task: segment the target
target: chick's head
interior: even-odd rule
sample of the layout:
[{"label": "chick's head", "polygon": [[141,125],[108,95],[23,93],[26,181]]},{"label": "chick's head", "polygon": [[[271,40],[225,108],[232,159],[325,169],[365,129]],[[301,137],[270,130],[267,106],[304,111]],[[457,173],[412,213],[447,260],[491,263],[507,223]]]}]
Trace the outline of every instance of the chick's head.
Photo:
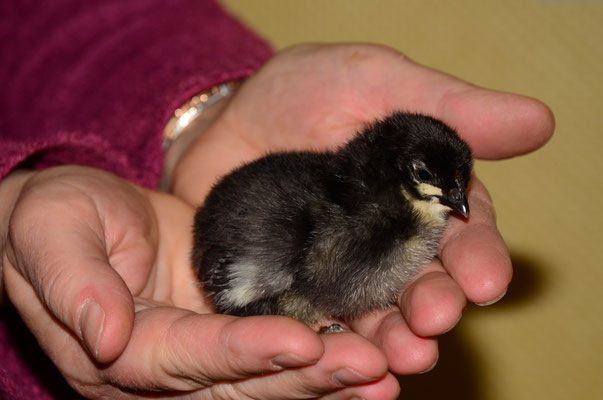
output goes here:
[{"label": "chick's head", "polygon": [[409,201],[441,205],[441,209],[448,211],[453,210],[467,218],[469,211],[466,193],[472,170],[471,152],[467,144],[459,138],[455,131],[443,123],[433,118],[416,114],[396,113],[367,129],[354,141],[350,143],[349,151],[359,163],[359,169],[363,170],[364,180],[368,186],[375,185],[381,190],[400,190]]}]

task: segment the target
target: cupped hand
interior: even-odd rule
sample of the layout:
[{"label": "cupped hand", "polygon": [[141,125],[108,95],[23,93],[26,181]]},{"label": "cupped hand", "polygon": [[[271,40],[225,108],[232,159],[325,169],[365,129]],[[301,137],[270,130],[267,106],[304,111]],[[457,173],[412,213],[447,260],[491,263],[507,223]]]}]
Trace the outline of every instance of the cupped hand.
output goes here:
[{"label": "cupped hand", "polygon": [[[244,84],[215,122],[192,145],[177,165],[172,186],[173,193],[193,205],[200,204],[216,179],[243,163],[260,157],[271,151],[333,148],[342,144],[365,125],[396,110],[417,112],[433,116],[454,127],[469,144],[476,158],[501,159],[534,151],[548,140],[554,130],[554,119],[549,109],[539,101],[527,97],[482,89],[450,76],[415,63],[394,50],[379,45],[308,45],[295,47],[278,54]],[[467,300],[484,305],[494,302],[504,295],[512,274],[508,251],[497,229],[492,202],[484,186],[475,176],[470,184],[469,197],[471,215],[468,222],[453,217],[442,243],[439,255],[401,295],[398,308],[373,314],[349,323],[351,328],[380,347],[386,355],[391,370],[401,375],[428,370],[437,361],[437,343],[433,337],[450,330],[459,320]]]},{"label": "cupped hand", "polygon": [[0,189],[11,188],[12,205],[2,201],[0,216],[9,216],[5,241],[1,243],[3,283],[8,296],[39,343],[71,385],[83,395],[93,398],[183,397],[204,399],[236,398],[289,399],[316,397],[342,399],[354,396],[369,398],[392,398],[398,391],[396,380],[387,371],[387,363],[381,352],[370,342],[354,334],[319,336],[303,324],[288,318],[275,316],[244,318],[212,314],[195,280],[189,259],[193,208],[171,195],[144,189],[103,171],[82,167],[67,166],[20,174],[18,186],[9,177]]}]

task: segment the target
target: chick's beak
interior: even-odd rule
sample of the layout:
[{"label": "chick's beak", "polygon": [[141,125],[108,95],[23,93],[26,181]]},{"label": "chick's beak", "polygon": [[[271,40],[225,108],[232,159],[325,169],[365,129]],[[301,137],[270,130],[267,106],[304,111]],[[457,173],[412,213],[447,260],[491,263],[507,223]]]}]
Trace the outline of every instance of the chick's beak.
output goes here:
[{"label": "chick's beak", "polygon": [[454,211],[461,215],[465,218],[469,218],[469,207],[467,197],[464,189],[456,188],[449,191],[447,195],[439,197],[441,202],[445,205],[449,207]]}]

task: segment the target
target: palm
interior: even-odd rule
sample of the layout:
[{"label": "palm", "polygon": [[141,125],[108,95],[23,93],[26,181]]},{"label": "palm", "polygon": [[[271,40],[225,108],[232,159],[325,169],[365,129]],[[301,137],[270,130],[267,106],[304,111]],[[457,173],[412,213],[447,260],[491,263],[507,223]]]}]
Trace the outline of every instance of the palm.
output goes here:
[{"label": "palm", "polygon": [[[105,322],[108,339],[98,344],[97,353],[100,360],[112,359],[119,353],[129,338],[129,330],[122,324],[133,311],[132,298],[137,303],[171,304],[187,308],[202,309],[201,295],[193,283],[184,281],[177,293],[172,292],[171,282],[183,273],[188,249],[174,247],[174,243],[159,240],[176,231],[186,232],[191,210],[175,198],[157,194],[136,187],[111,175],[90,169],[68,167],[48,170],[29,181],[13,214],[11,225],[11,246],[5,271],[8,295],[35,334],[46,339],[42,344],[68,378],[93,369],[79,341],[56,320],[54,315],[69,304],[81,304],[84,296],[94,297],[106,309],[111,311]],[[43,286],[48,282],[52,282],[48,289],[38,293],[26,284],[26,278]],[[124,298],[120,291],[125,284],[134,297]],[[66,287],[74,283],[81,284],[74,292],[67,291]],[[69,319],[66,312],[63,324],[70,326],[76,322]],[[32,232],[40,232],[33,242],[29,237]],[[119,320],[122,326],[114,326],[110,320]],[[34,253],[29,248],[34,245],[38,247]],[[174,239],[182,239],[177,235],[173,234]]]},{"label": "palm", "polygon": [[[174,179],[174,193],[193,205],[200,204],[215,180],[243,162],[260,157],[270,151],[332,148],[343,143],[364,125],[395,110],[407,110],[432,115],[455,127],[472,148],[475,156],[485,158],[503,158],[531,151],[542,145],[552,133],[552,118],[548,109],[538,101],[524,97],[484,90],[414,63],[391,49],[368,45],[339,45],[335,46],[302,46],[280,53],[244,84],[218,119],[194,144],[178,165]],[[492,204],[483,185],[475,178],[470,191],[471,218],[468,224],[454,220],[443,241],[439,256],[401,296],[399,309],[349,322],[353,329],[379,344],[388,356],[391,369],[400,373],[418,372],[433,363],[436,347],[433,340],[422,338],[442,334],[457,323],[467,299],[479,303],[488,303],[502,295],[510,279],[511,269],[506,248],[496,228]]]},{"label": "palm", "polygon": [[[383,65],[368,58],[357,60],[346,47],[332,49],[308,47],[294,49],[281,54],[270,62],[255,76],[248,81],[235,98],[225,117],[238,118],[240,127],[246,127],[239,133],[258,143],[275,150],[315,147],[330,147],[340,144],[352,135],[354,131],[368,122],[391,111],[394,102],[386,97],[385,79],[382,74]],[[377,93],[381,93],[379,101],[374,101]]]},{"label": "palm", "polygon": [[[396,392],[397,384],[387,373],[382,355],[370,344],[355,337],[321,339],[304,325],[283,317],[238,318],[213,314],[197,285],[188,259],[191,242],[192,208],[173,196],[143,189],[102,171],[77,167],[57,167],[35,174],[24,187],[12,214],[4,273],[8,295],[34,335],[71,385],[88,397],[130,398],[143,396],[150,389],[152,398],[160,391],[203,399],[230,397],[234,392],[252,398],[307,398],[343,389],[331,378],[339,369],[353,368],[372,379],[383,378],[376,387],[389,395]],[[349,347],[373,360],[368,364],[361,356],[346,360],[344,347]],[[95,304],[105,313],[92,311]]]}]

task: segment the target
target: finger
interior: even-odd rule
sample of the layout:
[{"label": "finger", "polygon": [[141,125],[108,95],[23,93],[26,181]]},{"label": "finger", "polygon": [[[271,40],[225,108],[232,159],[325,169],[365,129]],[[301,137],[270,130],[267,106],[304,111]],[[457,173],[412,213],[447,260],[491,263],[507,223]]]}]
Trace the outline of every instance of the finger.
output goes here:
[{"label": "finger", "polygon": [[390,371],[396,374],[403,375],[420,373],[430,370],[438,360],[438,348],[436,339],[429,337],[421,337],[415,334],[408,326],[399,310],[392,308],[391,310],[379,311],[348,322],[349,326],[356,332],[374,343],[386,356]]},{"label": "finger", "polygon": [[435,260],[425,267],[420,276],[405,289],[400,297],[400,308],[405,320],[414,334],[423,337],[437,336],[445,333],[452,329],[459,321],[466,306],[466,299],[463,291],[444,269],[438,260]]},{"label": "finger", "polygon": [[254,375],[278,372],[284,369],[309,365],[317,362],[323,352],[323,345],[318,336],[306,326],[290,318],[270,316],[239,318],[231,316],[210,314],[202,315],[180,309],[164,307],[138,311],[131,341],[122,356],[106,370],[108,380],[127,380],[132,388],[187,391],[209,388],[220,382],[243,379]]},{"label": "finger", "polygon": [[388,373],[384,377],[377,381],[362,385],[352,386],[321,397],[324,400],[340,400],[355,399],[378,400],[398,399],[400,392],[400,385],[394,374]]},{"label": "finger", "polygon": [[362,337],[351,332],[319,335],[323,342],[325,351],[321,359],[316,364],[303,368],[288,370],[268,376],[246,380],[236,384],[234,388],[237,392],[251,398],[274,399],[285,399],[312,398],[332,394],[331,398],[346,398],[342,393],[353,391],[360,394],[372,392],[369,388],[364,390],[363,385],[371,386],[376,385],[373,392],[390,393],[380,398],[387,399],[392,398],[398,391],[397,381],[394,385],[390,379],[384,379],[387,374],[387,363],[383,354],[372,344]]},{"label": "finger", "polygon": [[381,66],[375,67],[383,71],[379,76],[388,81],[381,84],[392,90],[387,93],[391,107],[429,114],[443,121],[458,130],[459,134],[469,143],[476,157],[488,159],[500,159],[519,155],[535,150],[547,142],[552,135],[555,123],[553,114],[547,106],[538,100],[524,96],[480,88],[452,76],[426,67],[414,62],[392,50],[380,47],[368,46],[361,49],[379,56]]},{"label": "finger", "polygon": [[443,96],[438,106],[435,116],[446,122],[457,130],[460,136],[468,142],[477,158],[488,159],[502,159],[520,155],[531,152],[541,147],[549,140],[553,133],[555,124],[554,117],[550,109],[540,101],[532,98],[508,93],[493,91],[475,87],[470,87],[465,90],[451,91]]},{"label": "finger", "polygon": [[48,192],[30,193],[18,202],[11,219],[7,262],[31,285],[47,309],[80,339],[95,359],[101,362],[107,362],[116,358],[126,345],[130,335],[133,319],[133,303],[127,286],[111,266],[107,257],[107,245],[103,240],[101,223],[93,217],[98,215],[91,200],[84,197],[68,202],[54,199]]},{"label": "finger", "polygon": [[508,250],[496,226],[496,219],[491,200],[484,186],[475,176],[470,183],[469,200],[471,215],[467,222],[456,218],[452,219],[441,243],[439,256],[446,270],[463,290],[468,300],[480,304],[489,304],[499,299],[504,295],[512,277],[512,268]]}]

